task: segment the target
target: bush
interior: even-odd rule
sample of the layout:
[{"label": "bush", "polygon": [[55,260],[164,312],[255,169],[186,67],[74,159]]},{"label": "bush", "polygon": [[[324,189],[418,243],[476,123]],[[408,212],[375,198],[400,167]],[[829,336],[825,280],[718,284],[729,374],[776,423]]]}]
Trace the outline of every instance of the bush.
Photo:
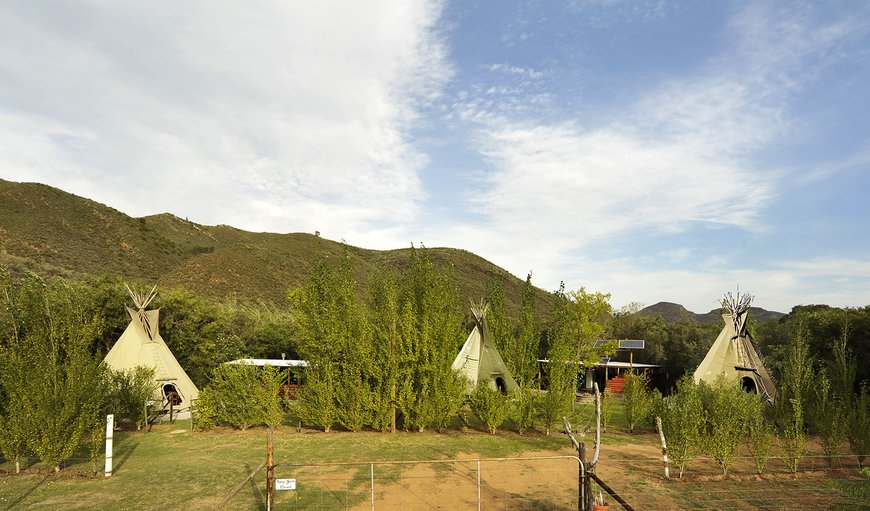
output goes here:
[{"label": "bush", "polygon": [[824,367],[820,372],[813,392],[809,416],[820,438],[820,442],[824,452],[827,457],[829,466],[833,466],[839,455],[843,454],[843,445],[846,441],[848,429],[849,409],[850,404],[845,396],[839,395],[836,391],[832,391],[832,386]]},{"label": "bush", "polygon": [[512,415],[519,434],[523,434],[528,429],[532,428],[538,411],[538,395],[533,389],[523,386],[521,386],[518,392],[513,394],[513,400]]},{"label": "bush", "polygon": [[227,424],[243,430],[255,425],[264,424],[274,427],[280,424],[283,416],[279,391],[283,376],[277,368],[246,365],[231,365],[223,364],[214,369],[212,381],[202,392],[197,403],[201,421],[212,420],[217,423]]},{"label": "bush", "polygon": [[648,390],[649,382],[649,376],[643,373],[639,374],[630,373],[626,373],[625,378],[625,383],[623,391],[623,403],[626,418],[628,422],[629,430],[632,434],[636,426],[649,417],[654,401],[653,394]]},{"label": "bush", "polygon": [[510,402],[507,396],[503,395],[500,391],[489,386],[488,382],[480,381],[470,397],[470,405],[472,410],[479,419],[483,422],[489,433],[494,434],[506,419],[510,413]]},{"label": "bush", "polygon": [[129,421],[136,425],[137,430],[143,427],[147,419],[145,412],[145,402],[154,398],[155,393],[158,389],[155,379],[155,369],[143,366],[138,366],[129,371],[114,371],[110,369],[107,374],[108,386],[108,408],[110,412],[115,414],[116,422]]},{"label": "bush", "polygon": [[692,376],[687,374],[678,381],[676,393],[664,399],[658,409],[662,421],[662,425],[668,446],[668,451],[674,463],[679,468],[679,478],[683,475],[690,461],[700,453],[702,445],[702,438],[704,427],[706,422],[705,413],[698,386],[694,383]]},{"label": "bush", "polygon": [[870,452],[870,422],[870,394],[867,382],[863,382],[849,418],[849,426],[848,435],[850,443],[850,449],[857,456],[860,467],[864,467],[864,459]]},{"label": "bush", "polygon": [[601,394],[601,423],[603,432],[606,432],[613,414],[613,409],[614,399],[612,391],[608,388],[606,388]]},{"label": "bush", "polygon": [[701,383],[702,399],[705,403],[707,424],[706,448],[709,453],[716,461],[725,474],[736,456],[739,445],[748,428],[747,420],[751,411],[753,395],[749,394],[742,390],[736,382],[727,379],[721,374],[711,386]]},{"label": "bush", "polygon": [[761,474],[772,454],[773,441],[776,435],[775,429],[766,419],[764,415],[764,405],[760,397],[757,396],[752,402],[748,424],[752,453],[757,473]]}]

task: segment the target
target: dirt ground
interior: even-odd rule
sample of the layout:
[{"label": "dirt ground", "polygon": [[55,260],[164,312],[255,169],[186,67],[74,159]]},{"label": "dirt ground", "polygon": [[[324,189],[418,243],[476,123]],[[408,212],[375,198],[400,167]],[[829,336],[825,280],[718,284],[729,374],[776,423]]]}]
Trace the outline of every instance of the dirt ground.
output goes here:
[{"label": "dirt ground", "polygon": [[[475,453],[465,453],[457,460],[443,463],[423,462],[418,463],[361,465],[350,470],[345,465],[300,470],[293,475],[301,481],[316,481],[317,491],[306,493],[302,488],[291,497],[278,496],[282,509],[371,509],[373,479],[375,509],[408,510],[429,509],[434,510],[477,509],[478,491],[481,510],[577,510],[578,465],[569,446],[561,450],[526,452],[513,459],[483,460]],[[756,474],[751,456],[737,459],[725,477],[712,459],[696,459],[680,480],[676,467],[671,467],[672,479],[664,479],[660,450],[655,435],[633,435],[624,442],[610,443],[602,447],[596,473],[636,510],[767,510],[827,509],[836,504],[848,504],[852,510],[869,503],[847,499],[831,480],[857,480],[857,464],[854,458],[844,460],[841,468],[829,469],[825,461],[810,457],[804,460],[801,471],[795,474],[788,472],[781,460],[772,460],[763,475]],[[622,508],[604,493],[614,510]],[[594,492],[603,491],[594,483]]]}]

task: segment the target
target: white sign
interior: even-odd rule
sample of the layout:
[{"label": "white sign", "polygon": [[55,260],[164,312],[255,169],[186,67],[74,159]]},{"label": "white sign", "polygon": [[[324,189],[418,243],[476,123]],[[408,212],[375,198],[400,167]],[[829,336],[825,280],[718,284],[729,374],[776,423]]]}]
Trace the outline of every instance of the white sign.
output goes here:
[{"label": "white sign", "polygon": [[296,479],[275,479],[275,490],[296,490]]}]

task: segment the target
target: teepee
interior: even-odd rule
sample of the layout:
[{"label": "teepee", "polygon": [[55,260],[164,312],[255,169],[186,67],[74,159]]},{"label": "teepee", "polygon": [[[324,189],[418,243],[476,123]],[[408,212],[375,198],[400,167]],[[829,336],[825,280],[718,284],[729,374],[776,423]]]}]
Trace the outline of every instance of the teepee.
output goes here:
[{"label": "teepee", "polygon": [[694,379],[696,383],[704,381],[712,384],[722,373],[728,379],[739,383],[744,390],[761,395],[766,402],[773,403],[776,392],[773,381],[765,366],[747,329],[748,312],[752,298],[748,293],[742,296],[738,290],[736,298],[728,292],[723,301],[723,317],[725,325],[703,360],[694,373]]},{"label": "teepee", "polygon": [[156,286],[147,293],[137,293],[127,287],[136,309],[126,308],[132,320],[123,333],[104,359],[106,365],[114,370],[129,371],[139,365],[155,369],[156,388],[154,398],[166,410],[182,411],[189,410],[192,401],[198,397],[198,389],[180,365],[160,335],[158,322],[160,310],[144,310],[156,295]]},{"label": "teepee", "polygon": [[488,304],[482,303],[471,307],[476,323],[453,363],[451,367],[469,380],[469,393],[473,390],[479,381],[487,381],[491,387],[499,390],[503,393],[513,392],[519,388],[497,350],[489,335],[485,318],[489,308]]}]

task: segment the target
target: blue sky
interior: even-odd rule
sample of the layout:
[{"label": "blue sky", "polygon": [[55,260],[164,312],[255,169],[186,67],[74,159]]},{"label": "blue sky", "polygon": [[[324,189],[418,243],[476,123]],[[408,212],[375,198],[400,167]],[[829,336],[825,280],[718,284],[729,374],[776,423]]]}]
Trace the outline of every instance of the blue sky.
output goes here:
[{"label": "blue sky", "polygon": [[712,310],[724,291],[751,290],[758,306],[787,312],[795,304],[822,303],[843,306],[870,305],[870,5],[866,2],[687,2],[598,0],[567,2],[430,2],[419,0],[402,2],[96,2],[12,2],[0,14],[0,178],[45,183],[100,201],[136,217],[167,211],[203,224],[228,224],[253,231],[312,232],[367,248],[396,248],[419,242],[474,251],[522,278],[530,270],[538,286],[553,290],[559,285],[612,293],[614,306],[672,300],[699,312]]}]

